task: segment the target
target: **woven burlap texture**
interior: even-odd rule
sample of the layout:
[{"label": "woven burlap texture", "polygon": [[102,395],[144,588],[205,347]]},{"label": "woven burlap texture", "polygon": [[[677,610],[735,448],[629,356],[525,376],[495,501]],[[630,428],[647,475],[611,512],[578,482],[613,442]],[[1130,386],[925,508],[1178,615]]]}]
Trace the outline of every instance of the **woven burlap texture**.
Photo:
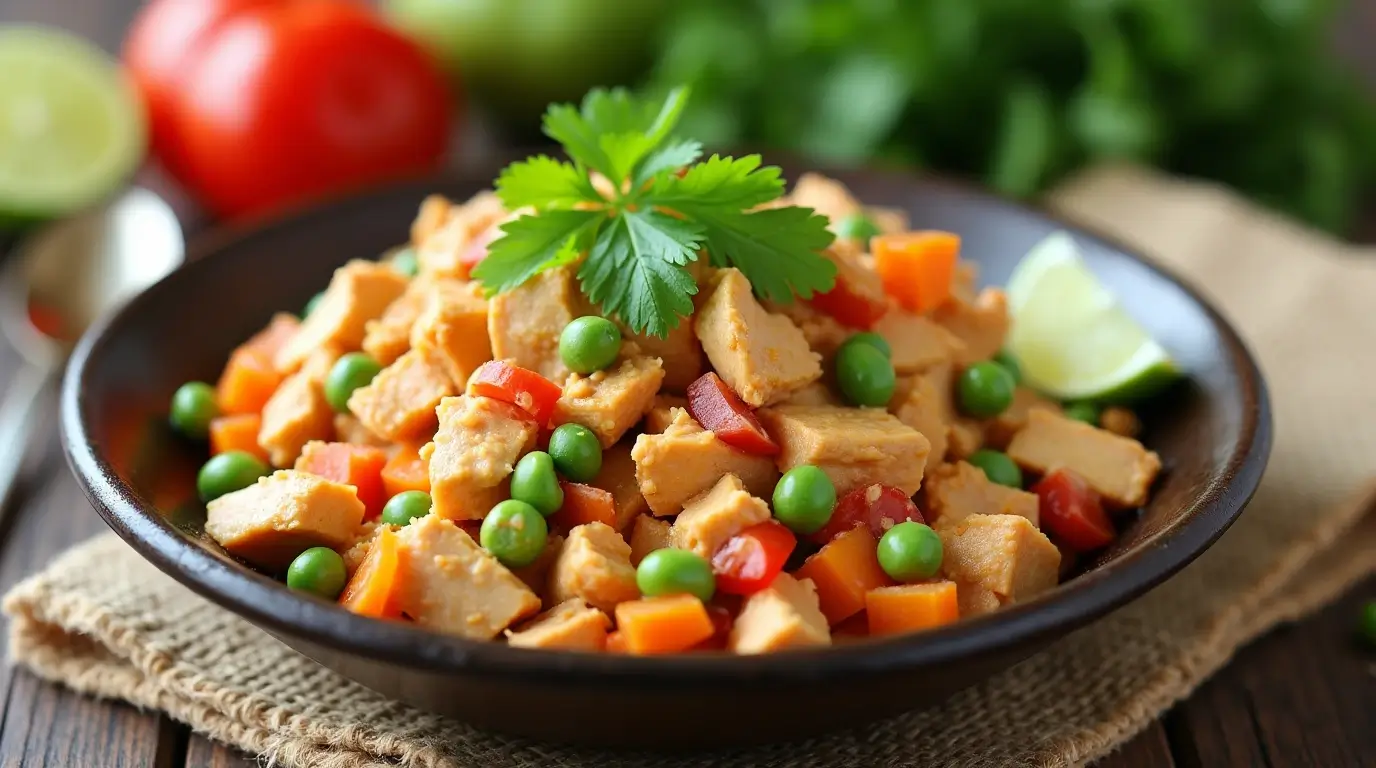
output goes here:
[{"label": "woven burlap texture", "polygon": [[754,766],[1063,766],[1083,764],[1127,740],[1227,661],[1235,649],[1268,628],[1319,607],[1376,567],[1376,519],[1366,518],[1376,467],[1376,403],[1366,385],[1376,377],[1376,360],[1368,352],[1376,328],[1368,307],[1376,291],[1376,260],[1361,260],[1342,246],[1261,213],[1226,192],[1129,169],[1106,169],[1081,178],[1052,197],[1051,206],[1138,246],[1206,290],[1247,337],[1270,381],[1277,438],[1263,486],[1242,519],[1204,556],[1145,597],[939,706],[825,738],[731,753],[670,756],[569,749],[485,734],[385,699],[298,656],[268,635],[193,595],[148,565],[109,533],[74,549],[8,594],[3,607],[11,617],[11,660],[76,689],[165,711],[203,733],[288,767],[355,768],[374,765],[507,767]]}]

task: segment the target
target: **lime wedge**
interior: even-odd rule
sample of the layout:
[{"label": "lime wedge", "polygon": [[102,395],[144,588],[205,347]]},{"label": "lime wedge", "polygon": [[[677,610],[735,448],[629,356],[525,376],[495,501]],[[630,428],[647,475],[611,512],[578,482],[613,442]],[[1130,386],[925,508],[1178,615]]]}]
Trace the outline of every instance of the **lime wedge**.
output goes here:
[{"label": "lime wedge", "polygon": [[146,144],[146,128],[142,108],[132,85],[108,56],[88,43],[59,31],[36,27],[13,27],[0,30],[0,139],[0,221],[13,225],[56,216],[96,202],[119,186],[142,160]]},{"label": "lime wedge", "polygon": [[1088,270],[1073,239],[1062,231],[1049,236],[1030,251],[1016,267],[1006,287],[1012,323],[1007,346],[1018,361],[1028,384],[1044,393],[1065,400],[1092,400],[1100,402],[1128,402],[1152,395],[1178,377],[1179,371],[1164,348],[1124,311],[1113,294]]}]

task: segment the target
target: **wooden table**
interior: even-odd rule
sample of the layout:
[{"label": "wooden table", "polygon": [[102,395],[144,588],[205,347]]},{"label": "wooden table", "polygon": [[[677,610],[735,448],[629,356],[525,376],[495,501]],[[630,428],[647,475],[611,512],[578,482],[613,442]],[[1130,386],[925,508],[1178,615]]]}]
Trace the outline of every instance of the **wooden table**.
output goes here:
[{"label": "wooden table", "polygon": [[[1376,764],[1376,655],[1353,641],[1353,627],[1360,603],[1376,595],[1376,579],[1368,580],[1327,610],[1296,625],[1278,629],[1238,653],[1238,657],[1191,697],[1099,765],[1103,768],[1213,768],[1217,766],[1351,766]],[[41,681],[23,670],[0,668],[0,766],[210,768],[248,768],[253,759],[213,743],[159,713],[141,712],[124,704],[95,701]],[[34,445],[30,457],[36,466],[6,514],[0,517],[0,593],[41,567],[64,548],[106,529],[70,477],[51,429],[42,445]],[[138,0],[0,0],[0,22],[27,21],[61,25],[115,51]],[[19,362],[14,352],[0,341],[0,386],[7,382]],[[1364,232],[1376,233],[1375,214]],[[1366,3],[1359,10],[1365,16],[1376,3]]]}]

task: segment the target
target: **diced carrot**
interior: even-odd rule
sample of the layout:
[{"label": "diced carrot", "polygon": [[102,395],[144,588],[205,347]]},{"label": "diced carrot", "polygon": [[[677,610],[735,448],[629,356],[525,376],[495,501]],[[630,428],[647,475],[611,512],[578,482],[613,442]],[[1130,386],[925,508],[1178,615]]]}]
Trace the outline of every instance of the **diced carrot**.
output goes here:
[{"label": "diced carrot", "polygon": [[835,625],[864,609],[867,592],[893,583],[879,565],[876,552],[878,542],[867,527],[859,526],[839,535],[806,561],[795,573],[797,578],[808,578],[813,581],[818,594],[821,610],[831,624]]},{"label": "diced carrot", "polygon": [[386,453],[379,447],[337,442],[328,443],[313,441],[306,444],[302,453],[295,463],[295,469],[342,483],[354,486],[359,500],[364,504],[367,517],[379,516],[387,499],[382,474],[387,458]]},{"label": "diced carrot", "polygon": [[538,373],[500,360],[492,360],[482,364],[470,377],[467,386],[468,394],[488,397],[515,405],[529,414],[539,426],[547,425],[554,413],[555,407],[562,393],[561,387]]},{"label": "diced carrot", "polygon": [[960,237],[954,233],[939,231],[920,231],[897,234],[882,235],[872,239],[871,246],[875,260],[875,267],[881,278],[886,292],[908,310],[919,313],[932,311],[944,303],[951,296],[952,282],[960,248]]},{"label": "diced carrot", "polygon": [[878,636],[926,630],[955,622],[959,617],[957,586],[953,581],[939,581],[928,583],[918,583],[873,589],[866,594],[865,603],[870,635]]},{"label": "diced carrot", "polygon": [[624,637],[619,631],[612,631],[607,635],[604,650],[608,653],[628,653]]},{"label": "diced carrot", "polygon": [[296,317],[288,313],[277,313],[270,321],[266,327],[243,344],[240,348],[253,350],[261,353],[274,360],[279,350],[299,331],[300,322]]},{"label": "diced carrot", "polygon": [[428,463],[418,456],[419,445],[403,444],[384,466],[381,472],[381,476],[386,497],[389,498],[407,490],[430,491],[430,481],[428,471]]},{"label": "diced carrot", "polygon": [[567,531],[578,525],[593,522],[601,522],[614,528],[616,527],[616,511],[612,494],[605,490],[584,484],[565,481],[559,481],[564,493],[563,505],[550,517],[551,526],[559,530]]},{"label": "diced carrot", "polygon": [[240,348],[232,354],[217,384],[217,401],[222,414],[258,414],[283,380],[274,367],[271,356],[252,349]]},{"label": "diced carrot", "polygon": [[260,446],[257,439],[261,428],[261,415],[254,413],[249,414],[234,414],[216,417],[209,424],[209,441],[211,454],[214,455],[230,451],[243,451],[259,457],[266,463],[269,461],[267,451]]},{"label": "diced carrot", "polygon": [[400,618],[401,612],[398,597],[400,590],[403,551],[394,533],[390,529],[384,528],[379,531],[364,559],[346,586],[339,600],[341,606],[360,615],[392,619]]},{"label": "diced carrot", "polygon": [[620,603],[615,609],[618,632],[622,636],[628,653],[635,654],[658,654],[684,651],[713,636],[715,626],[703,603],[692,595],[681,594],[672,596],[654,597]]}]

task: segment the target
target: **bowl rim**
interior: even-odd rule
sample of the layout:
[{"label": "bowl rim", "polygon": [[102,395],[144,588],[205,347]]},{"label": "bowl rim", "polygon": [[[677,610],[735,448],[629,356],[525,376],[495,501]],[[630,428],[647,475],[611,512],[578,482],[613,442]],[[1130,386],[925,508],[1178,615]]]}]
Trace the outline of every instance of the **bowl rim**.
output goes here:
[{"label": "bowl rim", "polygon": [[1181,524],[1154,545],[1138,547],[1030,601],[929,632],[817,649],[796,650],[745,658],[716,653],[642,657],[617,654],[586,654],[513,648],[504,643],[463,639],[403,624],[365,618],[328,603],[299,595],[241,563],[227,561],[191,541],[124,482],[91,439],[83,393],[91,359],[117,338],[149,296],[192,278],[221,252],[246,239],[332,217],[340,207],[408,193],[421,197],[437,188],[463,182],[488,183],[480,172],[446,173],[415,178],[289,210],[271,217],[225,226],[194,239],[184,265],[117,310],[99,319],[80,340],[67,365],[60,398],[60,430],[64,452],[81,488],[110,527],[146,560],[191,590],[276,635],[297,638],[314,647],[370,658],[409,668],[554,686],[596,685],[639,688],[651,682],[682,690],[746,682],[767,686],[806,685],[1009,652],[1075,629],[1147,592],[1191,562],[1231,526],[1257,489],[1271,449],[1272,417],[1266,384],[1249,348],[1228,321],[1200,293],[1174,273],[1115,238],[1045,210],[992,194],[964,181],[892,171],[821,169],[838,177],[935,188],[944,193],[979,197],[987,204],[1045,220],[1133,259],[1180,289],[1201,308],[1222,337],[1240,375],[1242,400],[1257,405],[1244,413],[1239,437],[1218,477],[1193,499]]}]

